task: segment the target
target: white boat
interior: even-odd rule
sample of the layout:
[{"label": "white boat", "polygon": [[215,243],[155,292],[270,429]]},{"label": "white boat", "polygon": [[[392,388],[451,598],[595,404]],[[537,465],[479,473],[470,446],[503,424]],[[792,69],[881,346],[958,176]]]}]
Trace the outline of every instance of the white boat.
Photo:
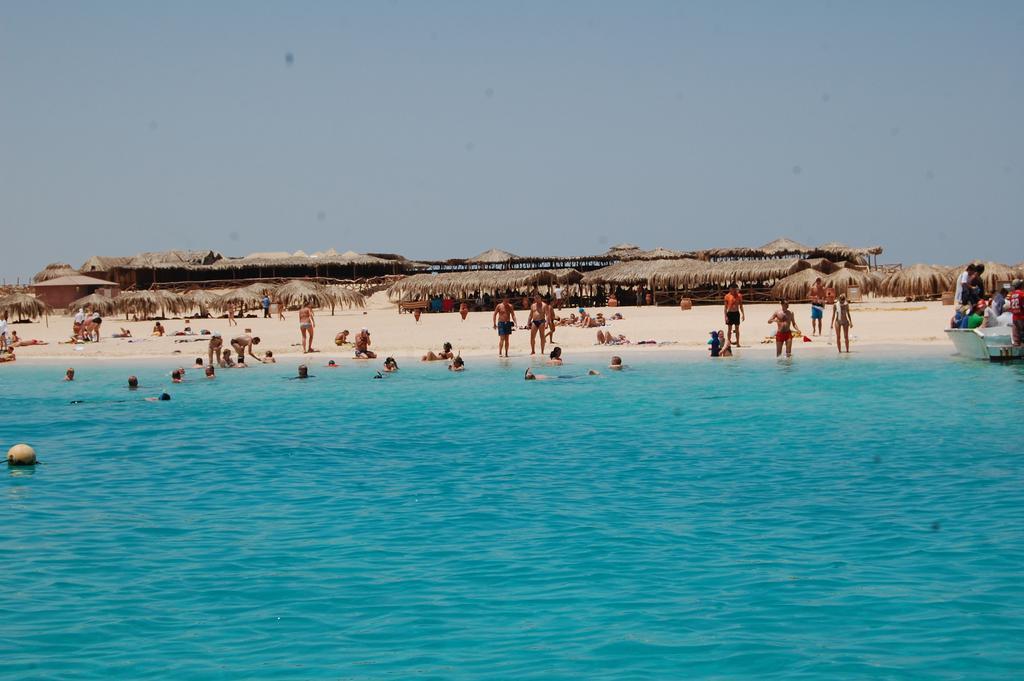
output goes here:
[{"label": "white boat", "polygon": [[971,329],[947,329],[945,332],[956,348],[958,354],[964,357],[994,361],[1007,361],[1024,359],[1024,348],[1014,347],[1012,343],[1011,328],[1007,326],[996,326],[992,327]]}]

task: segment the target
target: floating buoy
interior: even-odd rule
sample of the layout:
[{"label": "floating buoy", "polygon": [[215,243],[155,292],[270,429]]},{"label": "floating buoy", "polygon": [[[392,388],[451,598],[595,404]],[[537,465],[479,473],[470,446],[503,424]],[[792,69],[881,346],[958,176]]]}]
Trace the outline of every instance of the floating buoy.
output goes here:
[{"label": "floating buoy", "polygon": [[9,449],[7,455],[7,460],[9,465],[18,466],[29,466],[37,464],[36,451],[30,446],[26,444],[16,444]]}]

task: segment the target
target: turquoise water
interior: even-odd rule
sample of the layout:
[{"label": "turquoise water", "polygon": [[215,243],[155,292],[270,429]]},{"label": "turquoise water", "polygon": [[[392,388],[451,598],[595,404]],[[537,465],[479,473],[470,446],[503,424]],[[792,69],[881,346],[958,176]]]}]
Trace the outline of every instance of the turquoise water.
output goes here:
[{"label": "turquoise water", "polygon": [[[900,361],[854,357],[799,358],[793,364],[745,360],[636,360],[633,371],[582,378],[598,358],[541,372],[581,377],[528,384],[521,377],[525,363],[472,359],[463,375],[413,363],[382,381],[368,367],[314,368],[310,382],[284,380],[295,364],[225,372],[216,380],[170,386],[167,364],[130,366],[147,387],[132,395],[122,388],[129,366],[79,364],[75,383],[61,383],[62,367],[0,366],[0,445],[33,442],[44,465],[5,471],[0,517],[0,678],[589,679],[1006,679],[1024,669],[1024,494],[1019,430],[1024,369],[938,357]],[[174,395],[170,403],[143,402],[164,387]]]}]

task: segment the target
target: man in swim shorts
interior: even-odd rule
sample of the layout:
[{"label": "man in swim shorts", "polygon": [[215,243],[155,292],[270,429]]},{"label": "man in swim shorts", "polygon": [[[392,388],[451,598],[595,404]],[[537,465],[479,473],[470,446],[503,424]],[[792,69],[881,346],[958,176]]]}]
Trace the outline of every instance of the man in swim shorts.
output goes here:
[{"label": "man in swim shorts", "polygon": [[499,338],[498,352],[498,356],[502,357],[502,351],[504,348],[504,356],[508,358],[510,336],[515,326],[515,314],[507,296],[495,307],[492,319],[493,328],[497,330]]},{"label": "man in swim shorts", "polygon": [[794,314],[789,309],[788,301],[782,300],[780,303],[781,308],[774,313],[770,318],[767,323],[777,323],[777,330],[775,335],[776,343],[777,357],[781,356],[783,346],[785,346],[787,358],[792,356],[792,347],[793,331],[795,330],[798,334],[803,335],[796,323]]},{"label": "man in swim shorts", "polygon": [[825,304],[825,291],[821,277],[817,277],[810,289],[809,294],[811,302],[812,335],[821,335]]},{"label": "man in swim shorts", "polygon": [[253,353],[253,346],[260,344],[260,338],[251,336],[247,334],[235,338],[231,340],[231,344],[238,356],[238,364],[244,364],[246,351],[253,359],[262,363],[262,360]]},{"label": "man in swim shorts", "polygon": [[530,328],[530,333],[531,355],[536,354],[535,344],[538,334],[540,337],[540,349],[542,354],[544,352],[545,340],[545,328],[547,321],[547,305],[539,293],[536,293],[534,302],[530,307],[530,312],[528,320],[528,324]]},{"label": "man in swim shorts", "polygon": [[724,299],[725,315],[725,321],[727,328],[727,336],[730,342],[735,331],[735,341],[733,344],[738,348],[740,344],[740,325],[741,321],[745,321],[745,314],[742,295],[738,290],[738,285],[732,282]]}]

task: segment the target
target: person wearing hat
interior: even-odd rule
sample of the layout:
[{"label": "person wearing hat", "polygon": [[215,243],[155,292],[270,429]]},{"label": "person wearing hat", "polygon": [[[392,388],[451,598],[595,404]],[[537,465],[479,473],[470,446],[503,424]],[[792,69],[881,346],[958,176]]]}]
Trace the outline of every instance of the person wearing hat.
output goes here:
[{"label": "person wearing hat", "polygon": [[376,354],[369,350],[369,346],[371,342],[370,337],[370,331],[366,328],[362,328],[355,340],[355,359],[372,359],[376,358]]},{"label": "person wearing hat", "polygon": [[1018,279],[1013,282],[1013,290],[1007,295],[1005,308],[1012,314],[1012,342],[1015,347],[1021,347],[1024,342],[1024,280]]}]

